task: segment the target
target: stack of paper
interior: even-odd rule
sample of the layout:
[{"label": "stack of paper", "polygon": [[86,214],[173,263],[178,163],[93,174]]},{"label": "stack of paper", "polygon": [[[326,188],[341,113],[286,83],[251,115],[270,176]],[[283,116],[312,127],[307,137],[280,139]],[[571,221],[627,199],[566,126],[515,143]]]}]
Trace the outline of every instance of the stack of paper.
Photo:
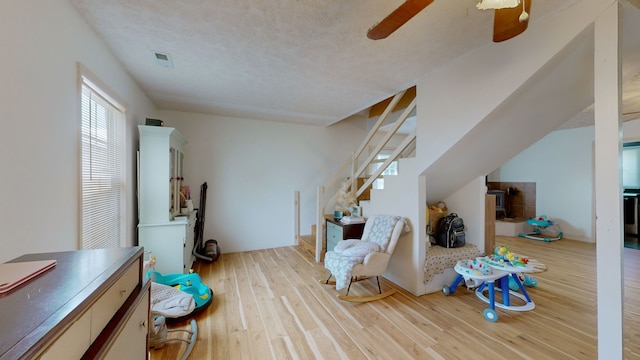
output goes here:
[{"label": "stack of paper", "polygon": [[350,224],[365,223],[365,221],[364,217],[356,216],[345,216],[341,218],[340,222],[345,225]]}]

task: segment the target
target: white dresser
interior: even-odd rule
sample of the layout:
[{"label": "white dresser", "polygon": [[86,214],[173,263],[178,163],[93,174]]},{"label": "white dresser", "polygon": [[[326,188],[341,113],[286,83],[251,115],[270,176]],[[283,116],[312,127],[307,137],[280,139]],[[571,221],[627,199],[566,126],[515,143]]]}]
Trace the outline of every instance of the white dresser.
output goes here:
[{"label": "white dresser", "polygon": [[99,249],[23,255],[11,262],[57,259],[56,266],[24,284],[0,296],[0,359],[124,359],[146,359],[148,355],[150,292],[150,282],[142,277],[143,249],[139,247],[126,248]]},{"label": "white dresser", "polygon": [[163,274],[174,273],[187,273],[191,268],[196,258],[193,254],[196,211],[181,215],[181,202],[180,189],[184,184],[183,172],[184,150],[187,141],[175,128],[167,127],[139,125],[140,141],[138,169],[138,209],[139,213],[138,236],[138,245],[143,246],[156,260],[155,269]]},{"label": "white dresser", "polygon": [[196,211],[194,211],[187,216],[180,216],[169,222],[153,224],[138,224],[139,245],[144,247],[146,251],[150,251],[152,256],[156,258],[155,270],[163,274],[180,273],[188,273],[195,261],[195,257],[192,253],[194,246],[194,236],[196,217]]}]

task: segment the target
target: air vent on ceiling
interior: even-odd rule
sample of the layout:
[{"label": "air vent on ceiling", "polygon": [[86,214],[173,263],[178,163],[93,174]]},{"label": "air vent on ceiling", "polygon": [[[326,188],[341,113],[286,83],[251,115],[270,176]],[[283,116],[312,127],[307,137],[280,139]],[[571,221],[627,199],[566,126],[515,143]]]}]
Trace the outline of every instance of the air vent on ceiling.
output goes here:
[{"label": "air vent on ceiling", "polygon": [[164,67],[170,68],[174,68],[174,65],[171,59],[171,57],[169,53],[158,52],[154,52],[154,59],[156,63],[157,64]]}]

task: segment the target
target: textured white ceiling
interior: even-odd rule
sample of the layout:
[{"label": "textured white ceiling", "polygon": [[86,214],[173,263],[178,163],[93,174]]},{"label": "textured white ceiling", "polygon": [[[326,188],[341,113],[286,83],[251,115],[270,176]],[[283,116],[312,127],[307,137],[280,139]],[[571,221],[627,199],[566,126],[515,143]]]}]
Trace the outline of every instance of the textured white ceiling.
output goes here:
[{"label": "textured white ceiling", "polygon": [[[159,109],[208,113],[278,121],[327,125],[346,118],[401,90],[413,85],[418,78],[491,42],[493,11],[476,10],[476,0],[437,0],[386,39],[374,41],[366,37],[367,30],[401,4],[401,0],[71,0],[90,25],[96,30]],[[529,28],[535,27],[538,20],[575,3],[580,0],[533,0]],[[171,54],[175,68],[161,67],[154,62],[155,51]]]}]

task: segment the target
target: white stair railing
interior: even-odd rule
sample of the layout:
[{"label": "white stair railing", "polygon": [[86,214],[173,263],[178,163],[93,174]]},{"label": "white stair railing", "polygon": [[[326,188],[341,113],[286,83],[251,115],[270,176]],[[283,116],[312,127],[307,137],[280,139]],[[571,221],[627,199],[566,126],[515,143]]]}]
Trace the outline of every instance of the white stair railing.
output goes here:
[{"label": "white stair railing", "polygon": [[[360,177],[366,170],[371,163],[384,148],[392,137],[397,134],[397,132],[415,108],[416,101],[415,98],[394,123],[388,132],[384,136],[356,172],[352,179]],[[387,167],[391,162],[395,161],[406,147],[412,142],[415,137],[415,130],[413,130],[394,151],[384,164],[378,168],[379,172],[378,174],[373,173],[361,188],[357,189],[357,195],[360,195]],[[352,188],[355,188],[356,181],[354,180]]]},{"label": "white stair railing", "polygon": [[[358,178],[363,178],[366,171],[372,163],[376,162],[377,155],[384,149],[416,107],[416,102],[414,98],[386,133],[382,135],[380,129],[403,96],[407,91],[403,91],[395,95],[356,151],[351,154],[349,158],[344,161],[339,170],[322,185],[318,186],[316,197],[316,221],[315,258],[316,262],[321,262],[324,251],[325,216],[329,213],[333,214],[333,210],[327,211],[335,205],[338,195],[338,189],[344,179],[350,179],[349,191],[357,198],[378,178],[391,163],[404,155],[411,153],[415,150],[416,131],[414,130],[403,139],[393,150],[389,157],[371,174],[366,176],[364,183],[358,188],[357,183]],[[358,161],[364,151],[373,146],[373,151],[362,161]],[[381,137],[377,144],[372,144],[373,140],[378,133]]]}]

